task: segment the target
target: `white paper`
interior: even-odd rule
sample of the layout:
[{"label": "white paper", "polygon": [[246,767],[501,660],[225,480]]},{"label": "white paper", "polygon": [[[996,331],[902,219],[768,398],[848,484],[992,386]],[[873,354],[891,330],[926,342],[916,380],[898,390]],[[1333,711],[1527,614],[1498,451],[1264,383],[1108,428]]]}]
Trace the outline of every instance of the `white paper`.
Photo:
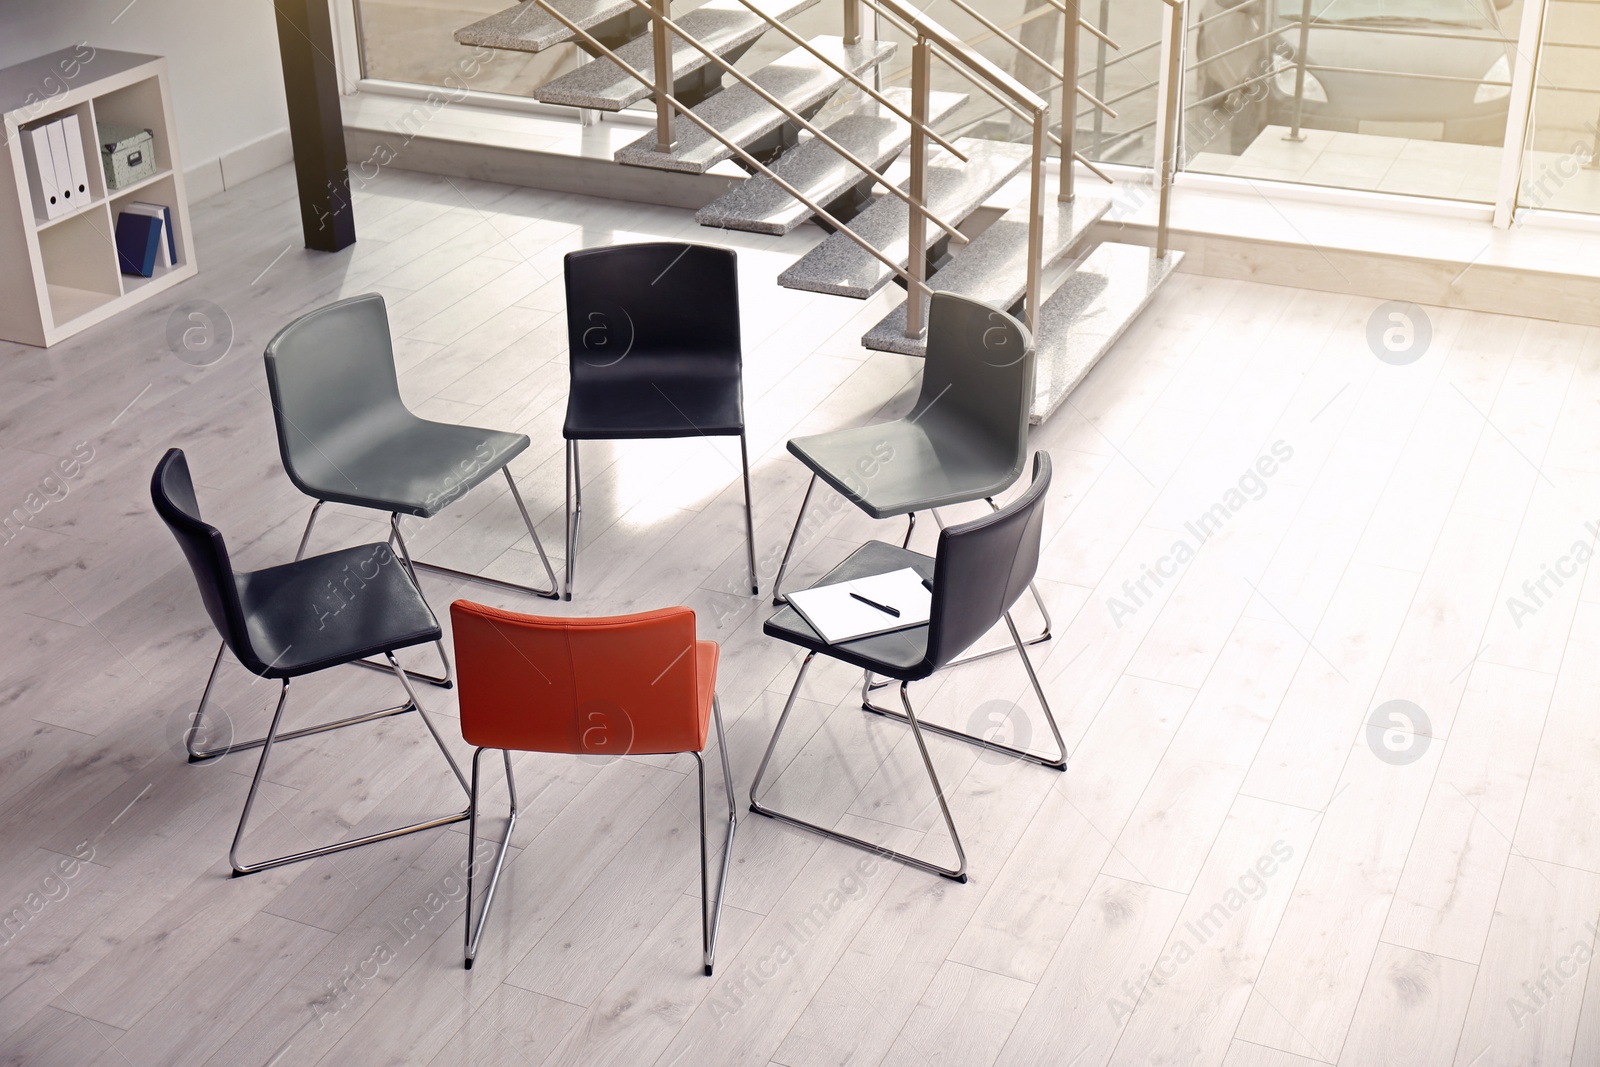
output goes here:
[{"label": "white paper", "polygon": [[[930,618],[931,595],[914,569],[903,568],[895,571],[787,594],[787,601],[826,642],[833,644],[926,624]],[[896,609],[901,613],[896,617],[851,597],[851,592]]]}]

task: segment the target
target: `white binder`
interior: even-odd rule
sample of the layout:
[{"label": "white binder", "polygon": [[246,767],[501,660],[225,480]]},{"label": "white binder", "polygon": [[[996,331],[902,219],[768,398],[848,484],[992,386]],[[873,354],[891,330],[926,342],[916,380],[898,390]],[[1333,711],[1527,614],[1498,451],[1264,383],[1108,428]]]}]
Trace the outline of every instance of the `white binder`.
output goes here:
[{"label": "white binder", "polygon": [[68,114],[61,120],[69,165],[69,180],[73,204],[80,207],[91,199],[79,117],[75,114]]},{"label": "white binder", "polygon": [[53,162],[56,192],[64,206],[63,211],[75,211],[87,198],[75,198],[71,180],[71,165],[67,148],[63,124],[61,120],[56,120],[46,125]]},{"label": "white binder", "polygon": [[53,154],[50,147],[48,129],[49,123],[21,130],[21,139],[29,174],[29,181],[36,216],[47,220],[56,218],[68,209],[59,195],[54,167]]}]

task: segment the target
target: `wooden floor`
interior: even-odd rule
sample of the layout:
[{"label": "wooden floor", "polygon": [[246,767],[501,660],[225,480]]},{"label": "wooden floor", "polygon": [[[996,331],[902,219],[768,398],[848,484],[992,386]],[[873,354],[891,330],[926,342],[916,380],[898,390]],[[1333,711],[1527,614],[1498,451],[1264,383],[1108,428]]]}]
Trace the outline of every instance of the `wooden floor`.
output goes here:
[{"label": "wooden floor", "polygon": [[[707,440],[590,448],[578,600],[566,606],[426,579],[436,609],[460,594],[522,609],[606,613],[685,602],[724,649],[720,684],[742,817],[715,978],[701,977],[692,760],[520,757],[517,845],[475,970],[461,969],[463,825],[233,881],[225,857],[255,758],[186,766],[180,745],[217,643],[178,550],[148,504],[148,472],[167,446],[186,448],[206,515],[226,532],[241,569],[289,559],[309,508],[280,470],[258,353],[284,322],[337,296],[377,291],[389,299],[406,397],[424,415],[528,432],[534,445],[513,467],[553,556],[559,556],[565,344],[560,259],[568,249],[646,238],[722,240],[740,249],[759,562],[768,586],[807,480],[784,439],[904,413],[918,383],[917,361],[860,349],[857,338],[889,308],[779,290],[773,278],[818,239],[727,236],[695,227],[689,213],[389,171],[357,190],[358,245],[333,257],[302,250],[291,176],[285,169],[204,202],[194,212],[201,275],[166,298],[46,352],[9,345],[0,354],[0,502],[35,514],[1,549],[7,647],[0,669],[0,1062],[43,1065],[555,1064],[1014,1065],[1600,1064],[1600,981],[1588,980],[1600,902],[1600,570],[1586,567],[1600,510],[1600,332],[1550,323],[1430,309],[1431,343],[1410,365],[1380,362],[1367,342],[1376,301],[1180,275],[1033,443],[1055,458],[1041,577],[1056,637],[1033,652],[1073,757],[1064,775],[930,737],[973,874],[959,886],[743,813],[749,781],[796,672],[797,655],[759,633],[769,604],[747,596],[737,452]],[[777,760],[772,802],[943,862],[952,854],[907,730],[859,711],[856,675],[827,664],[812,672]],[[264,783],[248,859],[456,809],[463,799],[418,721],[411,716],[282,745]],[[930,719],[1043,746],[1049,739],[1019,664],[1011,657],[953,670],[912,690]],[[415,531],[412,546],[437,559],[529,577],[535,562],[504,487],[487,484]],[[289,715],[297,724],[393,701],[393,680],[348,669],[297,684]],[[830,498],[800,549],[803,581],[869,538],[901,535]],[[234,666],[223,672],[214,741],[260,733],[277,692]],[[183,348],[189,301],[210,301],[231,322],[231,348]],[[376,517],[333,508],[313,547],[381,539]],[[462,756],[451,692],[422,693]]]}]

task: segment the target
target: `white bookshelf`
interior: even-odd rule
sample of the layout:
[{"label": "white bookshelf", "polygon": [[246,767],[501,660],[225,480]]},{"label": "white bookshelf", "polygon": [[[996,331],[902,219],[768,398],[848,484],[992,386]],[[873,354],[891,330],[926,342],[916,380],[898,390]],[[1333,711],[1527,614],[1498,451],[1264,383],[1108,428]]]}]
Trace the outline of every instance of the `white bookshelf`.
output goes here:
[{"label": "white bookshelf", "polygon": [[[38,346],[50,346],[194,275],[196,267],[183,174],[177,148],[166,62],[160,57],[84,47],[68,48],[0,71],[0,106],[7,148],[0,155],[0,338]],[[48,220],[36,216],[19,128],[76,113],[90,180],[89,198],[67,214]],[[170,206],[179,260],[148,279],[120,274],[113,235],[120,204],[134,200]],[[155,175],[122,189],[108,190],[96,132],[100,122],[151,129],[157,169]]]}]

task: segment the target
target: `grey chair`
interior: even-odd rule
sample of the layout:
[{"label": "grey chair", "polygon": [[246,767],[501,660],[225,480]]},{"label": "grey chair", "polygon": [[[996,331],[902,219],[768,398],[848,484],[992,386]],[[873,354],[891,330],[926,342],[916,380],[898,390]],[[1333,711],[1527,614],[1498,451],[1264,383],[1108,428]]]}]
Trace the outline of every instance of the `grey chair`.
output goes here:
[{"label": "grey chair", "polygon": [[[910,567],[931,587],[932,605],[928,624],[830,645],[791,607],[785,607],[766,622],[763,633],[808,650],[750,789],[752,811],[961,882],[967,881],[965,853],[923,737],[927,730],[1065,771],[1067,752],[1046,696],[1009,610],[1033,581],[1039,560],[1044,504],[1052,475],[1049,456],[1035,453],[1032,483],[1018,499],[995,513],[941,531],[935,558],[881,542],[869,542],[817,582],[828,585]],[[809,666],[819,654],[898,681],[904,713],[868,708],[909,724],[958,858],[956,867],[947,868],[761,805],[761,784],[792,711]],[[909,685],[957,662],[961,653],[1004,620],[1055,741],[1058,755],[1046,756],[919,720],[909,697]]]},{"label": "grey chair", "polygon": [[[409,571],[417,568],[549,598],[560,596],[556,577],[507,464],[530,445],[527,435],[424,420],[407,409],[400,395],[385,303],[381,295],[369,294],[335,302],[304,315],[281,330],[266,346],[265,363],[282,462],[295,487],[315,499],[296,557],[304,553],[321,508],[331,501],[390,513],[391,540]],[[498,472],[504,476],[546,572],[550,586],[541,589],[412,559],[401,531],[400,516],[432,517]],[[450,662],[442,642],[436,644],[445,669],[441,676],[407,673],[440,686],[450,686]]]},{"label": "grey chair", "polygon": [[[909,546],[918,511],[929,511],[942,526],[936,509],[985,499],[997,511],[994,497],[1015,483],[1022,474],[1027,454],[1030,410],[1034,392],[1035,352],[1031,334],[1017,319],[994,306],[941,291],[932,297],[926,359],[919,395],[910,415],[898,420],[791,439],[787,449],[813,472],[774,584],[774,605],[783,605],[782,583],[819,478],[874,519],[909,517],[903,547]],[[1050,639],[1052,619],[1036,587],[1029,588],[1045,623],[1041,632],[1026,641],[1030,646]],[[1007,652],[1004,647],[966,657],[965,662]]]}]

